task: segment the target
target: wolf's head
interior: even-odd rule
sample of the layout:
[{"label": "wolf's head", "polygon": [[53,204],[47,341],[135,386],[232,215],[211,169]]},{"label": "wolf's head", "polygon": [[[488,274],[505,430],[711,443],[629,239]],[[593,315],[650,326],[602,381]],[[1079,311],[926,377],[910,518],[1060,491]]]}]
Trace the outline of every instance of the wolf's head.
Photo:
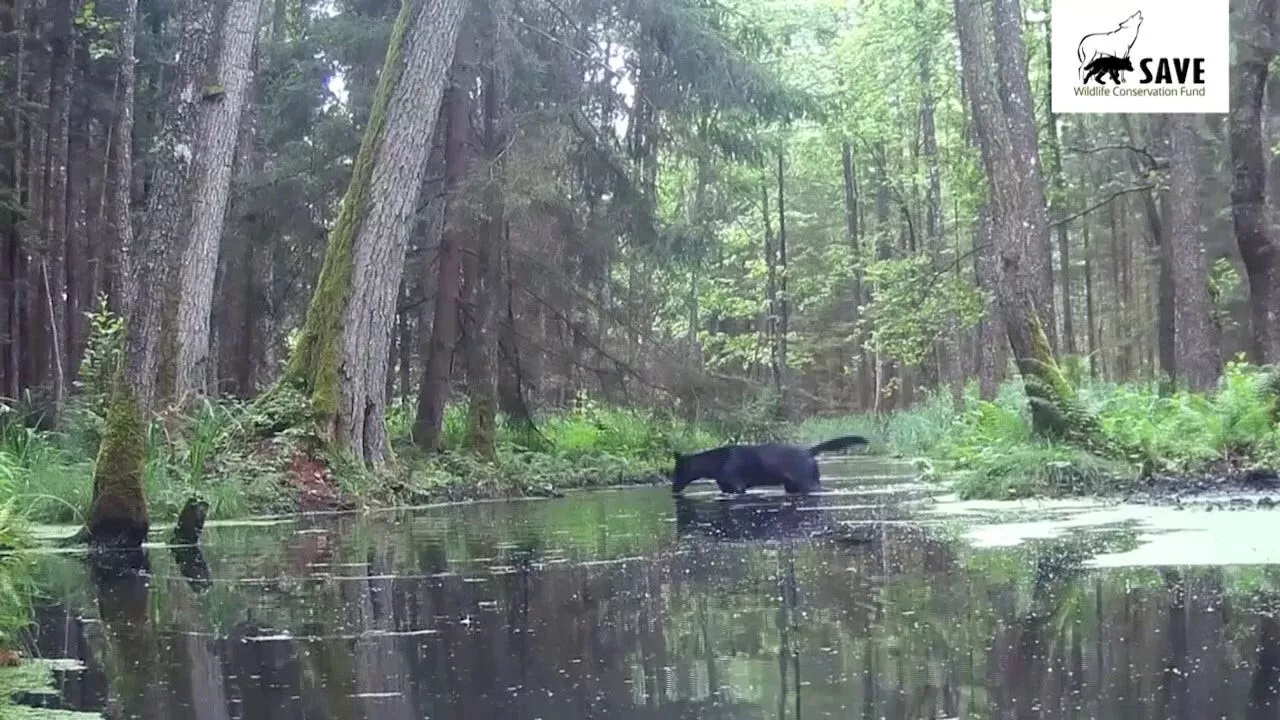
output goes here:
[{"label": "wolf's head", "polygon": [[1135,30],[1142,24],[1143,18],[1141,11],[1137,11],[1120,23],[1119,27],[1123,29],[1133,29]]}]

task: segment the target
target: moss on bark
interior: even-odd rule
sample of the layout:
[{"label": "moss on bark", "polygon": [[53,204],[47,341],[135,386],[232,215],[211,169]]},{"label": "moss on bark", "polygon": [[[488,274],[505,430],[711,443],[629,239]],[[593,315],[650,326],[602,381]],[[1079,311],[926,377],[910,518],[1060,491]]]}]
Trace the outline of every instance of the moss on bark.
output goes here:
[{"label": "moss on bark", "polygon": [[1081,405],[1073,387],[1057,362],[1042,323],[1037,315],[1032,313],[1029,318],[1032,357],[1016,359],[1031,409],[1033,430],[1041,436],[1066,442],[1096,453],[1109,456],[1126,455],[1124,451],[1105,438],[1096,417]]},{"label": "moss on bark", "polygon": [[407,32],[421,0],[405,0],[394,25],[386,57],[360,149],[355,162],[351,181],[342,202],[339,216],[330,234],[322,268],[296,348],[288,363],[282,381],[292,384],[309,395],[313,411],[320,423],[318,430],[326,441],[336,441],[336,421],[339,405],[343,346],[342,323],[351,291],[356,236],[367,215],[370,185],[377,156],[385,135],[387,110],[392,93],[399,81],[403,67],[403,51]]},{"label": "moss on bark", "polygon": [[145,489],[145,463],[147,448],[147,434],[138,399],[122,371],[116,374],[108,410],[105,433],[100,447],[94,474],[93,495],[88,526],[90,542],[94,545],[136,547],[145,541],[149,526]]}]

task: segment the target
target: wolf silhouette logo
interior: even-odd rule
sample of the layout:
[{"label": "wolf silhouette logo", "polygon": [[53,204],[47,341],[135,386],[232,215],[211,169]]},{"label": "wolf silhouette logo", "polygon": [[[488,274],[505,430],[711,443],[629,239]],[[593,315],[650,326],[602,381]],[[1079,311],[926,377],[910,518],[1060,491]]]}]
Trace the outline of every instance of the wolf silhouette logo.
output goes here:
[{"label": "wolf silhouette logo", "polygon": [[1096,77],[1100,85],[1104,74],[1109,75],[1117,85],[1122,81],[1122,73],[1133,69],[1128,59],[1130,51],[1136,40],[1143,18],[1141,11],[1136,11],[1118,25],[1115,29],[1102,33],[1086,34],[1079,43],[1077,55],[1080,64],[1079,72],[1083,82],[1087,84],[1091,77]]}]

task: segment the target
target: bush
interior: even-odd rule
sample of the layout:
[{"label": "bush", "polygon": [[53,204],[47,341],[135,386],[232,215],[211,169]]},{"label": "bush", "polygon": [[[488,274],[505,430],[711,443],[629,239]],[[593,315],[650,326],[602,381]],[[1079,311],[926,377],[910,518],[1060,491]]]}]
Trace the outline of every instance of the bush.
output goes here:
[{"label": "bush", "polygon": [[873,451],[911,456],[924,455],[957,472],[957,491],[964,497],[999,498],[1072,495],[1120,490],[1146,471],[1200,473],[1222,466],[1280,466],[1280,434],[1276,416],[1280,383],[1275,370],[1233,361],[1227,365],[1218,388],[1211,394],[1178,392],[1162,397],[1157,382],[1114,383],[1094,380],[1067,361],[1067,376],[1076,387],[1083,407],[1096,416],[1104,436],[1116,446],[1128,448],[1131,454],[1123,458],[1100,458],[1072,446],[1048,443],[1034,436],[1020,381],[1005,382],[994,401],[978,401],[974,386],[967,389],[964,411],[952,411],[949,397],[934,394],[913,409],[876,418],[866,416],[808,421],[797,426],[795,436],[805,442],[854,431],[870,436]]}]

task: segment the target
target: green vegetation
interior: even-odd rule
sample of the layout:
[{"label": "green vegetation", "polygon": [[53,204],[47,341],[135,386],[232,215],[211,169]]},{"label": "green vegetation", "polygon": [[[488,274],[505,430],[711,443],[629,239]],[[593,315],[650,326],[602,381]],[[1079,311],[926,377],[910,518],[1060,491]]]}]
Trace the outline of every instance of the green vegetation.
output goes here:
[{"label": "green vegetation", "polygon": [[1273,372],[1241,362],[1229,363],[1216,391],[1208,394],[1178,392],[1162,396],[1158,382],[1109,383],[1070,372],[1064,373],[1084,411],[1094,414],[1106,445],[1129,449],[1125,457],[1098,456],[1072,445],[1046,441],[1035,435],[1020,381],[1006,382],[993,402],[978,400],[975,386],[968,387],[963,411],[954,411],[950,395],[934,394],[912,409],[879,417],[861,416],[813,419],[797,425],[792,436],[803,442],[850,432],[863,433],[873,440],[872,451],[927,458],[955,476],[957,492],[964,498],[999,499],[1108,493],[1132,489],[1142,478],[1157,475],[1211,477],[1233,469],[1280,466],[1280,429],[1274,419],[1277,398]]}]

